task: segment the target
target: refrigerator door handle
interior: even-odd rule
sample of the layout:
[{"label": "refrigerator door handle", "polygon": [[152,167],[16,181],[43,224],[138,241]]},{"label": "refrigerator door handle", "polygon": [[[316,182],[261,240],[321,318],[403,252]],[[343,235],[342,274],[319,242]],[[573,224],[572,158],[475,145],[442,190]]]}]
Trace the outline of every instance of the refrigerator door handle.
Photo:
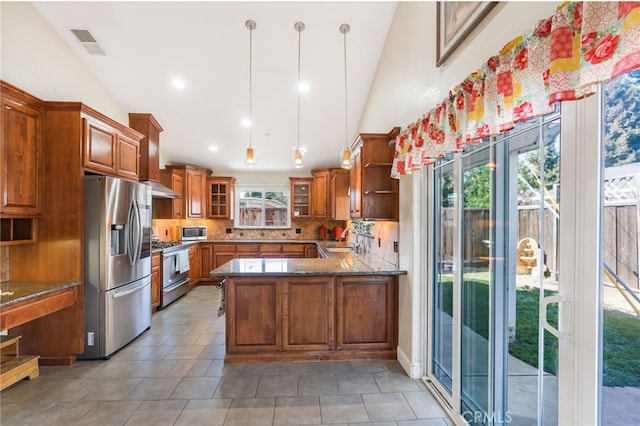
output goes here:
[{"label": "refrigerator door handle", "polygon": [[149,283],[145,281],[139,284],[135,287],[126,291],[116,292],[115,292],[111,295],[112,299],[117,299],[139,291],[149,284]]},{"label": "refrigerator door handle", "polygon": [[136,232],[134,232],[135,220],[135,214],[134,212],[135,208],[134,201],[133,199],[129,207],[128,218],[128,225],[127,246],[127,250],[129,259],[132,265],[135,265],[136,261],[136,243],[134,239],[136,235]]},{"label": "refrigerator door handle", "polygon": [[142,228],[139,207],[135,199],[133,199],[129,209],[128,222],[129,222],[128,249],[129,259],[132,265],[136,265],[140,258],[142,246]]},{"label": "refrigerator door handle", "polygon": [[142,252],[143,238],[143,229],[141,216],[140,211],[140,207],[137,201],[134,198],[133,203],[137,229],[136,238],[136,265],[140,261]]}]

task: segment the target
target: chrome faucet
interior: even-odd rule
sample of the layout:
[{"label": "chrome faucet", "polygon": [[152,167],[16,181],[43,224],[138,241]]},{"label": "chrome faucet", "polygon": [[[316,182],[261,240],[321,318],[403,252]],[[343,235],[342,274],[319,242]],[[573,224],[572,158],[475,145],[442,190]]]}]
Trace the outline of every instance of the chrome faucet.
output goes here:
[{"label": "chrome faucet", "polygon": [[348,227],[344,229],[340,236],[340,239],[344,239],[346,236],[348,231],[350,230],[354,232],[355,232],[355,229],[352,227]]}]

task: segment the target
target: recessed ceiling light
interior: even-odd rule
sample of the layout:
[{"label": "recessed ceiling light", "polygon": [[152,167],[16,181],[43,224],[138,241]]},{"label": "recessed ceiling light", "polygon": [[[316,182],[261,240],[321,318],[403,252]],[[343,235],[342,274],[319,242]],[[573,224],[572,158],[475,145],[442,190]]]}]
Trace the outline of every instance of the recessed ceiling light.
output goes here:
[{"label": "recessed ceiling light", "polygon": [[301,82],[299,85],[299,89],[300,93],[306,93],[310,91],[310,87],[308,83],[304,82]]},{"label": "recessed ceiling light", "polygon": [[214,145],[210,145],[209,144],[208,149],[213,152],[216,152],[220,149],[216,146]]},{"label": "recessed ceiling light", "polygon": [[242,126],[246,127],[250,127],[251,125],[251,121],[248,119],[243,119],[241,122]]},{"label": "recessed ceiling light", "polygon": [[172,80],[172,85],[176,88],[180,89],[184,89],[186,86],[185,82],[182,79],[176,78]]}]

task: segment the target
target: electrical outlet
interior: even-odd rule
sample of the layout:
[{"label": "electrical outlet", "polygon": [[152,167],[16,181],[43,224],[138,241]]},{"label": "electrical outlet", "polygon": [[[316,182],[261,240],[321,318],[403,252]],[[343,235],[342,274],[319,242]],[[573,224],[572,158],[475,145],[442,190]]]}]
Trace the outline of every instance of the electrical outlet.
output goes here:
[{"label": "electrical outlet", "polygon": [[90,346],[94,346],[94,332],[88,332],[87,339],[87,345]]},{"label": "electrical outlet", "polygon": [[232,229],[231,228],[227,228],[225,229],[226,233],[226,234],[230,234],[232,233]]},{"label": "electrical outlet", "polygon": [[393,251],[396,253],[398,253],[398,243],[399,242],[395,241],[393,243]]},{"label": "electrical outlet", "polygon": [[301,228],[296,228],[295,231],[296,234],[301,234]]}]

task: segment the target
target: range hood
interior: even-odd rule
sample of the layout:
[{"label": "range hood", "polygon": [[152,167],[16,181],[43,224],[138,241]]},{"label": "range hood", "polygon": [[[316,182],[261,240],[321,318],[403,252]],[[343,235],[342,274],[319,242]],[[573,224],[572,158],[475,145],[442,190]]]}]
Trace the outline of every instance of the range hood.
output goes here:
[{"label": "range hood", "polygon": [[182,196],[165,186],[157,182],[150,181],[141,182],[150,186],[152,190],[152,198],[164,198],[173,199],[182,198]]}]

